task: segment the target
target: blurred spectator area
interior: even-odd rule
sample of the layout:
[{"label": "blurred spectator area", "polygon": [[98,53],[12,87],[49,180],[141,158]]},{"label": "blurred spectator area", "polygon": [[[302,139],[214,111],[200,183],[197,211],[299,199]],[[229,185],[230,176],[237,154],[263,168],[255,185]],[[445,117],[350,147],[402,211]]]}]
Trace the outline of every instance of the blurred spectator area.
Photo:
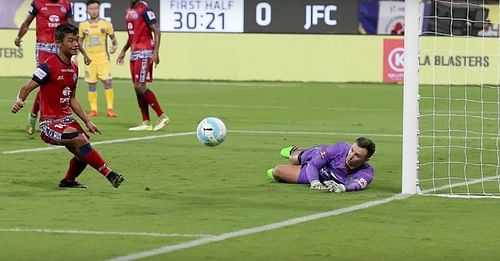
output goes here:
[{"label": "blurred spectator area", "polygon": [[[499,17],[500,13],[499,8],[499,0],[423,0],[421,4],[421,12],[424,16],[421,20],[421,30],[423,35],[460,36],[476,36],[479,31],[483,29],[483,25],[487,19],[491,20],[494,30],[498,31]],[[404,0],[359,0],[359,33],[364,34],[404,34]]]}]

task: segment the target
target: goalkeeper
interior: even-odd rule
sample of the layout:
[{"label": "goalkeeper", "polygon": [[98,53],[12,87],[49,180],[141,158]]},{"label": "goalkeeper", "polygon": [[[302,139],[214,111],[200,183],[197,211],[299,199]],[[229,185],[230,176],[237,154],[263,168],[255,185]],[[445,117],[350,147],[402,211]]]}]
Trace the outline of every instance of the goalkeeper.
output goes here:
[{"label": "goalkeeper", "polygon": [[375,144],[368,138],[364,137],[360,137],[352,144],[344,142],[339,142],[332,145],[320,145],[310,148],[304,149],[293,146],[282,149],[280,154],[284,157],[289,159],[290,164],[284,165],[279,165],[267,171],[267,175],[272,179],[279,182],[302,184],[310,184],[310,189],[321,190],[326,190],[339,193],[341,192],[358,191],[365,189],[371,182],[375,174],[373,167],[368,162],[370,158],[375,152]]}]

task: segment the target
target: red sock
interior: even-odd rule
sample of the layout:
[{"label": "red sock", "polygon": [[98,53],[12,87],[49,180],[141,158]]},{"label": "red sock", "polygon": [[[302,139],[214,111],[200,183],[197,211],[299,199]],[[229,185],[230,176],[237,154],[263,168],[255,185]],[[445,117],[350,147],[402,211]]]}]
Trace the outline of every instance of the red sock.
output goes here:
[{"label": "red sock", "polygon": [[90,143],[87,143],[80,148],[80,153],[79,158],[91,166],[103,175],[106,176],[112,171],[108,168],[106,163],[96,150],[91,147]]},{"label": "red sock", "polygon": [[143,120],[144,121],[149,121],[150,119],[148,104],[146,100],[144,99],[144,95],[142,94],[137,94],[137,99],[139,107],[140,108]]},{"label": "red sock", "polygon": [[144,99],[146,100],[147,104],[153,108],[157,115],[158,116],[162,115],[164,113],[153,91],[147,89],[143,94]]},{"label": "red sock", "polygon": [[87,165],[88,164],[84,162],[79,160],[75,157],[73,157],[70,161],[69,167],[66,174],[65,179],[68,181],[74,181],[83,171]]},{"label": "red sock", "polygon": [[32,113],[33,115],[37,115],[39,111],[40,106],[39,103],[39,93],[38,91],[35,97],[32,109]]}]

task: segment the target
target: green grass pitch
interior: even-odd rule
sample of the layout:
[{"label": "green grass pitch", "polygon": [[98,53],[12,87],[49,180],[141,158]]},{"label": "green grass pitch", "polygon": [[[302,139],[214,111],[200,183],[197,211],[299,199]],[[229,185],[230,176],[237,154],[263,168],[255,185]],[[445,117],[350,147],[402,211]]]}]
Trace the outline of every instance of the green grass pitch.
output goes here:
[{"label": "green grass pitch", "polygon": [[[90,187],[86,190],[62,190],[57,188],[57,183],[65,173],[70,155],[63,149],[35,151],[29,150],[48,147],[38,137],[39,131],[31,138],[23,130],[33,95],[24,109],[15,116],[9,111],[19,88],[27,79],[0,78],[0,256],[0,260],[103,260],[245,229],[388,198],[400,192],[401,176],[402,87],[398,85],[369,84],[189,81],[157,81],[151,86],[173,122],[160,132],[128,132],[127,128],[140,123],[140,115],[130,81],[114,80],[117,118],[111,119],[101,116],[93,119],[104,134],[92,136],[91,140],[113,169],[125,175],[127,179],[119,189],[114,189],[100,174],[88,167],[79,180]],[[497,260],[500,253],[498,249],[498,232],[500,225],[500,201],[493,199],[451,199],[417,196],[361,210],[153,256],[142,260],[470,260]],[[268,181],[265,174],[267,169],[285,161],[279,157],[279,149],[292,144],[307,146],[338,141],[352,141],[359,135],[369,136],[377,143],[377,150],[371,162],[376,170],[375,180],[365,192],[334,194],[308,190],[307,186],[278,184]],[[197,142],[194,132],[198,121],[207,116],[217,116],[225,122],[229,131],[225,143],[213,149]],[[77,94],[83,106],[87,108],[86,88],[82,80]],[[102,113],[105,106],[101,85],[99,103]],[[93,235],[68,231],[94,231]],[[130,234],[109,234],[112,232],[134,232]]]}]

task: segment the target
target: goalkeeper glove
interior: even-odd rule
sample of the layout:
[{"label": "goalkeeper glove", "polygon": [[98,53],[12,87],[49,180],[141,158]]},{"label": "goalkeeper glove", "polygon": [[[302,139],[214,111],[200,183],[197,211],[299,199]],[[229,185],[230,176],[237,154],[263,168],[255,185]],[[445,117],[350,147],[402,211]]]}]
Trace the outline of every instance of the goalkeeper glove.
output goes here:
[{"label": "goalkeeper glove", "polygon": [[327,186],[329,191],[332,192],[341,193],[346,191],[346,189],[345,185],[337,183],[336,182],[332,180],[329,180],[324,182]]},{"label": "goalkeeper glove", "polygon": [[327,190],[328,188],[322,184],[319,180],[314,180],[310,182],[310,189],[319,190]]}]

